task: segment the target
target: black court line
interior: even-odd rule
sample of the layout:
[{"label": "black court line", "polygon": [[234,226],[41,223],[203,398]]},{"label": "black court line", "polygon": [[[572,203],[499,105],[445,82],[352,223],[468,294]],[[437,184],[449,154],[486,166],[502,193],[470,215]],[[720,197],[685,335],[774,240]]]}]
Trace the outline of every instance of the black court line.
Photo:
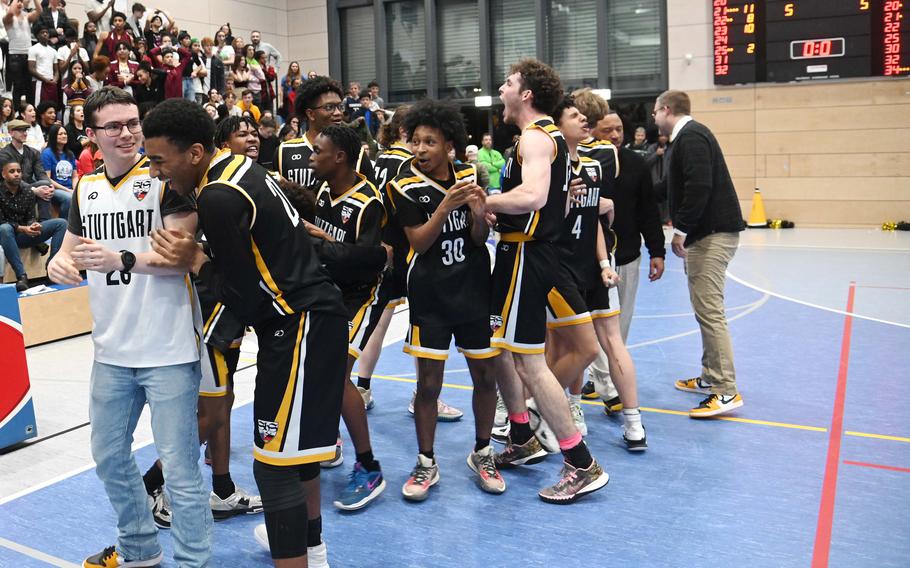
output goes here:
[{"label": "black court line", "polygon": [[18,443],[0,450],[0,455],[4,455],[23,448],[32,446],[34,445],[74,431],[90,425],[90,422],[86,422],[81,424],[68,428],[46,436]]}]

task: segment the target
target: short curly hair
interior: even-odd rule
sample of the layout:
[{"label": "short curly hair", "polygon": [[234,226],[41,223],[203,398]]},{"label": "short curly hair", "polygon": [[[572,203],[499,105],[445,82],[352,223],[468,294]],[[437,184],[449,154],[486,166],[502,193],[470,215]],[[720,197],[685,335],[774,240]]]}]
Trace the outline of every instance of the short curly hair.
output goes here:
[{"label": "short curly hair", "polygon": [[305,111],[312,108],[312,106],[323,94],[332,92],[338,94],[339,98],[344,99],[344,92],[340,84],[332,78],[324,76],[318,76],[304,82],[298,91],[295,101],[295,116],[306,117]]},{"label": "short curly hair", "polygon": [[178,147],[181,151],[185,151],[191,146],[198,143],[208,152],[214,152],[215,148],[214,141],[215,123],[202,106],[192,101],[180,98],[172,98],[164,101],[153,108],[144,119],[142,126],[145,139],[161,137],[165,138]]},{"label": "short curly hair", "polygon": [[575,105],[581,113],[585,115],[589,124],[594,125],[610,113],[609,103],[603,98],[595,93],[589,88],[584,88],[573,91],[572,95],[575,101]]},{"label": "short curly hair", "polygon": [[551,67],[534,58],[524,58],[510,67],[510,74],[519,73],[521,78],[521,85],[522,89],[531,91],[533,95],[532,107],[545,114],[550,115],[562,98],[564,93],[558,73]]},{"label": "short curly hair", "polygon": [[353,128],[343,125],[329,125],[320,132],[320,135],[330,140],[335,147],[346,154],[348,163],[352,168],[356,167],[363,143],[357,133]]},{"label": "short curly hair", "polygon": [[255,130],[258,126],[253,118],[245,116],[229,116],[218,123],[215,130],[214,143],[217,148],[222,148],[226,147],[231,135],[239,130],[241,124],[247,124],[250,130]]},{"label": "short curly hair", "polygon": [[420,126],[424,126],[439,129],[442,133],[446,141],[452,142],[458,154],[463,152],[467,144],[467,135],[463,116],[458,106],[453,103],[427,99],[423,99],[408,109],[403,125],[409,139],[413,138],[416,129]]}]

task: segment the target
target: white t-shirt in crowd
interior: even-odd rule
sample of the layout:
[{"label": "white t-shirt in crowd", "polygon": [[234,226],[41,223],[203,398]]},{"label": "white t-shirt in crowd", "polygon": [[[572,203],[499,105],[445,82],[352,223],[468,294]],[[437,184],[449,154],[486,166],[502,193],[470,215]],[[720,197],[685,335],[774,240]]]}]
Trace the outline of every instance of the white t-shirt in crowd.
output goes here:
[{"label": "white t-shirt in crowd", "polygon": [[45,77],[54,77],[55,64],[57,60],[57,50],[49,45],[44,45],[37,43],[28,50],[28,61],[35,61],[37,73]]},{"label": "white t-shirt in crowd", "polygon": [[[126,14],[130,13],[128,0],[115,0],[113,8],[105,11],[103,15],[97,23],[97,28],[98,32],[111,30],[110,21],[111,15],[114,10]],[[91,12],[100,11],[104,9],[108,4],[108,0],[86,0],[84,5],[86,16]]]}]

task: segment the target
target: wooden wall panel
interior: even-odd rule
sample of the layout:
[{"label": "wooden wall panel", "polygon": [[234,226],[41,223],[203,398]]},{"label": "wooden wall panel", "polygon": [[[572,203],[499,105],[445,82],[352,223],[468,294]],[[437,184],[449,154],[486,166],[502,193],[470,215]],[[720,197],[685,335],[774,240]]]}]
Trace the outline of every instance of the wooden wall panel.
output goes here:
[{"label": "wooden wall panel", "polygon": [[787,218],[802,225],[875,226],[887,220],[910,220],[910,80],[850,81],[832,83],[723,88],[690,92],[694,117],[714,130],[726,158],[746,218],[750,214],[753,188],[757,185],[762,191],[766,212],[769,218]]}]

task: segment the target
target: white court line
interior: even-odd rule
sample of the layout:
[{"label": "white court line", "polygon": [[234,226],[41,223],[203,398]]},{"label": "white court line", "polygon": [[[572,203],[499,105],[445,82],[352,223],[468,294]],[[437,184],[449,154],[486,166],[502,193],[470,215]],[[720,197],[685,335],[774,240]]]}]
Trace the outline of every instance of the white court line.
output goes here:
[{"label": "white court line", "polygon": [[844,311],[812,303],[804,301],[788,296],[767,290],[750,283],[742,279],[727,271],[726,274],[730,279],[742,285],[762,293],[768,296],[772,296],[777,298],[813,308],[837,314],[895,326],[910,329],[910,325],[872,317],[863,315],[856,313],[848,313]]},{"label": "white court line", "polygon": [[[626,346],[628,349],[632,349],[645,346],[657,344],[694,334],[700,333],[700,329],[696,329],[689,331],[665,337]],[[734,316],[727,319],[728,324],[729,323],[746,316],[763,306],[769,300],[770,295],[766,293],[762,298],[752,304],[749,308]]]},{"label": "white court line", "polygon": [[[661,319],[666,318],[689,317],[693,317],[695,312],[687,312],[685,313],[668,314],[646,315],[634,315],[632,319]],[[738,310],[746,309],[753,306],[754,302],[751,303],[725,308],[725,312],[740,311]]]},{"label": "white court line", "polygon": [[903,253],[910,253],[910,249],[902,248],[887,248],[865,247],[849,247],[825,245],[799,245],[777,244],[760,244],[750,243],[748,244],[740,244],[739,248],[779,248],[802,249],[812,249],[835,250],[874,252]]},{"label": "white court line", "polygon": [[[5,497],[0,498],[0,506],[32,493],[39,490],[80,474],[94,468],[96,464],[92,462],[50,479],[19,491]],[[131,448],[132,453],[153,443],[154,439],[150,438],[145,440],[134,442]],[[243,400],[235,400],[234,404],[232,408],[235,409],[252,402],[253,398],[248,398]]]},{"label": "white court line", "polygon": [[[752,303],[732,308],[728,308],[728,311],[732,309],[743,309],[745,311],[727,319],[729,323],[746,316],[763,306],[770,298],[770,294],[765,294],[762,298]],[[631,349],[661,343],[701,332],[699,328],[685,332],[642,342],[636,344],[628,345],[627,348]],[[455,369],[453,370],[446,370],[444,374],[469,372],[469,369]],[[404,374],[396,374],[396,376],[404,378],[416,377],[416,373],[408,373]]]},{"label": "white court line", "polygon": [[54,566],[65,568],[79,568],[79,565],[68,562],[58,558],[20,544],[0,537],[0,546],[18,552],[22,554],[44,562]]}]

